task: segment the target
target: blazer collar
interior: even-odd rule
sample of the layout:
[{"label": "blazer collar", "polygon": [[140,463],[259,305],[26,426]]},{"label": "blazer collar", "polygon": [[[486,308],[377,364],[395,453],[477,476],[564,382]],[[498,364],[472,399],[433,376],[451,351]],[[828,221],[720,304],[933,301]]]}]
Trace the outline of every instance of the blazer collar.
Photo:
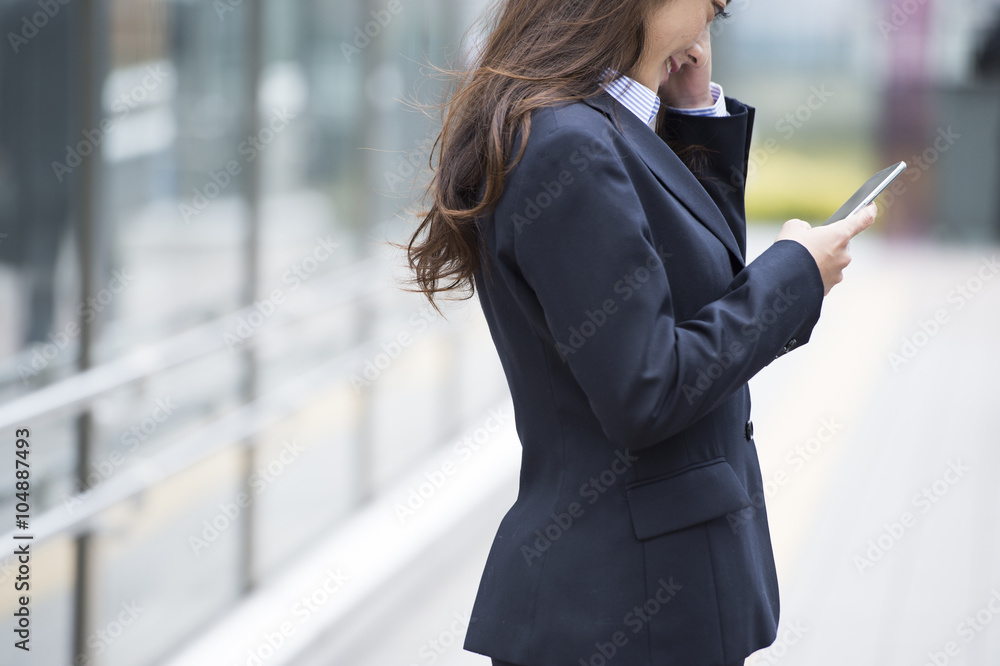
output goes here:
[{"label": "blazer collar", "polygon": [[643,161],[666,188],[706,227],[723,243],[739,266],[744,266],[744,260],[736,239],[729,225],[715,203],[697,179],[662,139],[648,126],[606,92],[602,92],[584,100],[585,103],[607,115]]}]

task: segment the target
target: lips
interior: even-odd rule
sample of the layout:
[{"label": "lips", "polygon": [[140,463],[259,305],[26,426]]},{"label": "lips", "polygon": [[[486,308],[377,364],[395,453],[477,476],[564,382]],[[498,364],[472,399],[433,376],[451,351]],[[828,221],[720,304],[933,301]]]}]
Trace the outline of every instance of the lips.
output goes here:
[{"label": "lips", "polygon": [[661,85],[666,83],[672,73],[679,71],[680,66],[672,55],[663,63],[663,76],[661,81]]}]

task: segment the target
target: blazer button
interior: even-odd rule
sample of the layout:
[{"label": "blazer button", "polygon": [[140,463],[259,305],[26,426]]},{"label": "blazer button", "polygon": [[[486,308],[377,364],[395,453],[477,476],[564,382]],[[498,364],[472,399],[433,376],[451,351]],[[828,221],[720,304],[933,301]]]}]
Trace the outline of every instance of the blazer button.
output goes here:
[{"label": "blazer button", "polygon": [[754,429],[752,421],[747,421],[745,428],[745,436],[748,441],[752,440],[754,432]]}]

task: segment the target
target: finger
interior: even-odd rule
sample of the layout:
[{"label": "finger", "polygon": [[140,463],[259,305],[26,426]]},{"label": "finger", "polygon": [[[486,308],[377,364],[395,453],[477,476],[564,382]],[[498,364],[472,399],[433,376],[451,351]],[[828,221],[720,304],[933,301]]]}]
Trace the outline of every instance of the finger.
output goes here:
[{"label": "finger", "polygon": [[782,226],[777,238],[778,240],[791,239],[800,238],[802,233],[811,229],[811,225],[809,223],[799,219],[792,219],[785,222]]},{"label": "finger", "polygon": [[852,238],[873,225],[877,215],[878,210],[876,204],[872,203],[856,213],[835,224],[842,225],[844,229],[848,232],[850,238]]}]

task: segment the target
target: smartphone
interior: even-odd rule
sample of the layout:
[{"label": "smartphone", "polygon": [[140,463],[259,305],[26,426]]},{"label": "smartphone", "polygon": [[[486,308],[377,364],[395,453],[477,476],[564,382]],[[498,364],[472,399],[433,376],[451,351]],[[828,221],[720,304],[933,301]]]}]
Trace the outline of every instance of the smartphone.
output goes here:
[{"label": "smartphone", "polygon": [[839,209],[823,224],[828,224],[846,218],[862,209],[869,204],[892,183],[894,179],[904,172],[907,167],[906,162],[900,162],[875,174]]}]

